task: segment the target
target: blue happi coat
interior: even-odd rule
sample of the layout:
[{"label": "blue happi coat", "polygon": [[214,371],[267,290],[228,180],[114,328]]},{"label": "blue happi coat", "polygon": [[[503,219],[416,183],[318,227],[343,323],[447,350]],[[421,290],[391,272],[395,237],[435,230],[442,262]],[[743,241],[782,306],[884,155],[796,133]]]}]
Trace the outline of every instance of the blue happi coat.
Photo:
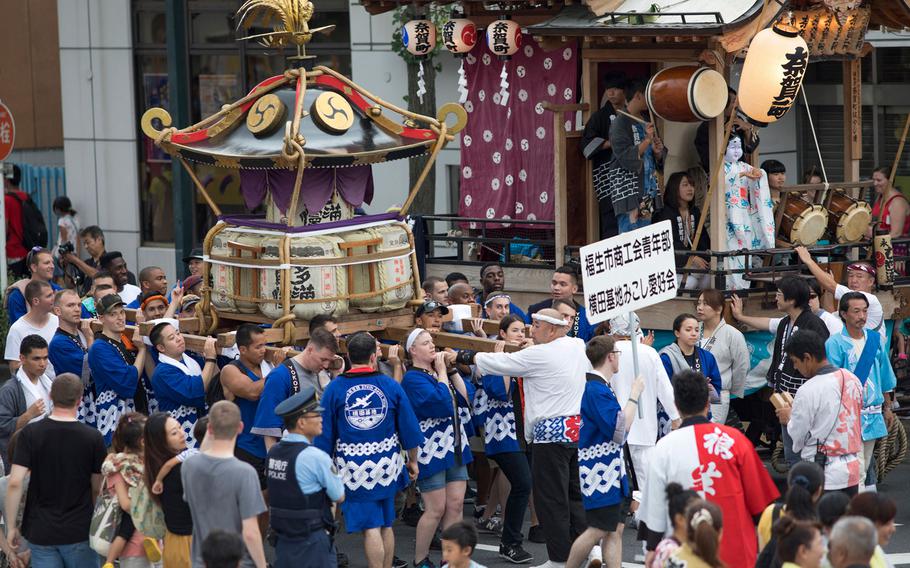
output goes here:
[{"label": "blue happi coat", "polygon": [[337,377],[326,387],[321,402],[323,409],[323,432],[312,443],[332,457],[345,485],[346,500],[350,502],[383,500],[394,497],[395,493],[407,487],[408,479],[402,450],[420,447],[424,441],[415,413],[403,389],[394,379],[370,369],[354,369]]},{"label": "blue happi coat", "polygon": [[[424,479],[449,468],[470,463],[473,459],[469,446],[468,434],[455,406],[470,408],[469,403],[456,391],[454,397],[447,383],[438,381],[434,376],[421,369],[413,368],[405,373],[401,384],[411,404],[419,421],[419,426],[425,440],[419,452],[418,459],[420,466],[419,479]],[[460,443],[456,445],[456,437]]]},{"label": "blue happi coat", "polygon": [[[49,345],[48,358],[58,376],[63,373],[71,373],[83,379],[84,389],[82,401],[78,409],[77,418],[86,425],[95,427],[95,402],[94,387],[89,373],[84,373],[87,353],[84,339],[81,334],[72,335],[58,328]],[[90,377],[83,377],[83,374],[88,374]]]},{"label": "blue happi coat", "polygon": [[629,493],[628,483],[623,466],[622,457],[622,446],[626,437],[624,416],[618,401],[611,388],[601,376],[593,373],[588,373],[581,405],[581,425],[579,435],[578,452],[579,474],[583,505],[586,510],[600,508],[618,504]]},{"label": "blue happi coat", "polygon": [[830,336],[826,342],[826,354],[829,362],[833,365],[855,373],[863,385],[863,404],[861,420],[862,428],[862,440],[867,441],[879,439],[889,434],[882,412],[882,406],[884,402],[884,393],[892,391],[896,385],[896,379],[885,345],[877,331],[864,329],[867,345],[874,341],[870,348],[877,344],[877,348],[869,370],[861,376],[856,373],[861,354],[856,352],[853,343],[845,326],[841,333]]},{"label": "blue happi coat", "polygon": [[94,382],[96,395],[95,404],[95,425],[104,438],[106,445],[110,445],[113,434],[121,415],[136,410],[134,397],[139,383],[139,373],[133,365],[133,360],[120,342],[120,350],[111,339],[99,334],[88,352],[88,361]]},{"label": "blue happi coat", "polygon": [[[159,359],[151,380],[154,391],[156,393],[159,411],[168,412],[174,419],[178,421],[186,434],[188,447],[196,447],[197,442],[193,434],[193,430],[198,419],[207,414],[207,407],[205,398],[206,392],[205,385],[201,374],[188,374],[182,369],[172,363],[170,358],[159,354]],[[191,358],[189,354],[185,352],[182,362],[185,366],[187,360]]]},{"label": "blue happi coat", "polygon": [[474,398],[474,411],[475,423],[483,427],[485,452],[487,456],[510,452],[517,452],[521,450],[516,431],[516,420],[512,398],[513,389],[518,388],[516,380],[511,378],[507,389],[502,375],[485,375],[480,378]]}]

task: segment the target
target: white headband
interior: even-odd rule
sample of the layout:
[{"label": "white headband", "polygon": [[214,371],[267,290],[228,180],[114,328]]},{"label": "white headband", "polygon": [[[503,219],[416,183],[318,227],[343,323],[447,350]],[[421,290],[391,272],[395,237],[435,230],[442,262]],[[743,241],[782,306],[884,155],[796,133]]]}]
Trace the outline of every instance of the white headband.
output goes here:
[{"label": "white headband", "polygon": [[504,293],[498,293],[492,295],[485,300],[484,305],[486,307],[496,299],[505,298],[511,303],[511,299],[509,295]]},{"label": "white headband", "polygon": [[427,331],[421,328],[415,328],[408,336],[405,344],[406,348],[406,351],[409,351],[415,341],[420,334]]},{"label": "white headband", "polygon": [[570,325],[565,320],[542,314],[536,313],[531,316],[533,320],[535,320],[547,323],[558,326],[564,327]]}]

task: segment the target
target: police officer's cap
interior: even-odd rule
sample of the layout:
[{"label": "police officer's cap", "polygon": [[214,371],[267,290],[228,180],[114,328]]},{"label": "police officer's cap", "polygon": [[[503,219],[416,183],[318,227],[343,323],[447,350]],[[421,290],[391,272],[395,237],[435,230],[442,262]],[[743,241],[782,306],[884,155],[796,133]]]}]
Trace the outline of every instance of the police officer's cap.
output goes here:
[{"label": "police officer's cap", "polygon": [[316,396],[316,389],[311,385],[300,385],[300,392],[293,395],[277,405],[275,409],[275,414],[282,417],[297,413],[312,412],[322,412],[323,408],[320,406]]}]

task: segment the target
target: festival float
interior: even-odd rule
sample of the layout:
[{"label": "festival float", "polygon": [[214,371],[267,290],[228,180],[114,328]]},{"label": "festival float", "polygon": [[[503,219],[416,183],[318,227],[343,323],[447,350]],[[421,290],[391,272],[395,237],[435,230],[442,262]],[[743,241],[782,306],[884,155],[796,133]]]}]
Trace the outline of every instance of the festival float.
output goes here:
[{"label": "festival float", "polygon": [[[904,241],[866,235],[871,223],[871,181],[860,181],[862,91],[860,76],[861,58],[872,48],[865,35],[871,29],[903,29],[910,24],[910,2],[881,0],[851,1],[794,0],[785,3],[757,0],[691,1],[664,6],[643,0],[592,0],[560,3],[517,0],[491,4],[471,0],[454,3],[460,18],[487,29],[488,41],[462,53],[459,88],[469,121],[461,135],[460,205],[457,214],[433,217],[456,228],[445,233],[430,231],[430,245],[452,240],[459,246],[456,254],[427,259],[426,274],[439,276],[496,258],[508,264],[517,247],[508,240],[525,241],[552,252],[541,260],[524,259],[505,269],[508,290],[521,306],[543,299],[553,267],[578,260],[578,248],[599,239],[598,207],[595,186],[598,174],[584,155],[582,129],[602,101],[601,79],[611,69],[646,78],[649,113],[671,152],[663,172],[684,171],[699,164],[692,143],[699,125],[707,124],[708,162],[699,195],[704,204],[694,243],[703,232],[710,237],[709,270],[680,269],[690,279],[700,276],[715,288],[744,295],[748,313],[774,315],[774,282],[787,274],[801,273],[791,247],[806,244],[839,278],[851,259],[873,257],[878,265],[879,297],[889,319],[904,317],[905,293],[910,280],[896,269],[891,247]],[[813,61],[841,61],[844,69],[844,179],[824,179],[821,184],[787,186],[772,205],[765,175],[759,168],[761,147],[747,162],[728,147],[734,115],[761,129],[785,116],[793,107],[807,105],[801,86],[803,76]],[[676,314],[693,311],[697,292],[683,289],[677,299],[639,311],[644,327],[668,331]],[[491,34],[502,20],[522,31],[511,59],[498,64]],[[384,13],[409,2],[362,0],[363,7],[371,14]],[[728,180],[755,167],[760,178],[734,187]],[[744,204],[759,208],[759,217],[751,219],[733,205],[742,191]],[[549,221],[553,236],[533,231]],[[471,254],[467,243],[473,243],[472,251],[493,249],[493,255]],[[502,136],[488,124],[507,124]],[[737,88],[739,95],[728,100],[728,87]]]},{"label": "festival float", "polygon": [[[205,335],[249,321],[268,325],[283,332],[279,342],[290,345],[307,336],[306,321],[319,314],[334,315],[350,329],[382,329],[389,325],[407,326],[413,324],[413,304],[422,298],[413,234],[406,220],[407,211],[441,149],[465,126],[466,114],[460,104],[445,104],[435,117],[417,115],[381,99],[334,70],[320,65],[307,70],[306,46],[314,33],[329,33],[334,26],[312,29],[308,25],[315,6],[308,0],[279,4],[257,0],[248,0],[237,12],[241,27],[263,17],[280,23],[274,31],[244,38],[294,50],[290,69],[257,85],[246,96],[196,124],[183,128],[172,127],[170,114],[163,108],[147,109],[141,120],[142,131],[157,145],[181,163],[218,220],[205,236],[202,299],[196,310],[195,331]],[[375,189],[371,166],[376,163],[430,155],[422,174],[400,210],[376,215],[357,214],[356,209],[370,202]],[[260,214],[223,215],[193,170],[195,163],[238,170],[245,205]],[[430,38],[415,38],[428,46]]]}]

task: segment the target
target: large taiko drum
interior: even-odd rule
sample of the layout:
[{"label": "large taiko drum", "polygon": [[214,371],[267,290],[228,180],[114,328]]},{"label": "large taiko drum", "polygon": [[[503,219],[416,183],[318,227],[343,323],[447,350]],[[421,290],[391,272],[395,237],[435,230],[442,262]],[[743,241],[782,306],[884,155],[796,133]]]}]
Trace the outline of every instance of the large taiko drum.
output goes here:
[{"label": "large taiko drum", "polygon": [[728,94],[727,83],[721,74],[707,67],[689,66],[678,66],[661,70],[650,79],[646,91],[646,101],[652,113],[666,120],[676,122],[693,122],[709,120],[723,113],[727,104]]},{"label": "large taiko drum", "polygon": [[830,238],[838,243],[849,243],[858,241],[863,238],[871,222],[871,209],[868,203],[854,199],[841,191],[832,191],[828,203],[828,227]]},{"label": "large taiko drum", "polygon": [[785,208],[780,221],[779,232],[780,238],[794,245],[813,245],[823,236],[828,224],[828,215],[822,206],[813,204],[795,195],[790,194],[783,205]]}]

